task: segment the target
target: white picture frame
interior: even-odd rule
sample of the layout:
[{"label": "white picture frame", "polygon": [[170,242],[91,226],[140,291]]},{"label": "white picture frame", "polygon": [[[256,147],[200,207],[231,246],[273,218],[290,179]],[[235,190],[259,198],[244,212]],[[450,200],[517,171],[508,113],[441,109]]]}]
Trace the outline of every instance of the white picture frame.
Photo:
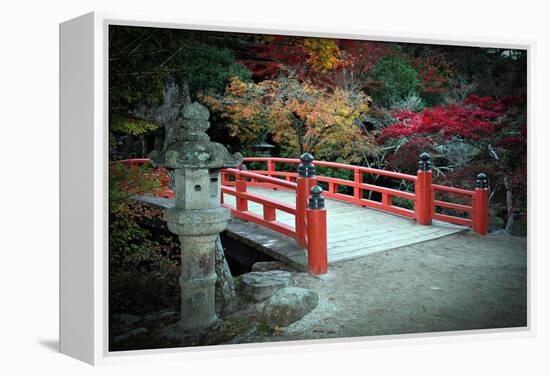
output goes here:
[{"label": "white picture frame", "polygon": [[[196,24],[192,21],[166,18],[147,18],[128,15],[92,12],[60,24],[60,352],[91,364],[106,364],[148,359],[164,359],[245,353],[292,352],[295,347],[316,349],[376,346],[389,342],[412,342],[459,341],[457,334],[462,334],[462,341],[490,337],[496,338],[533,335],[532,301],[532,265],[531,250],[528,246],[528,327],[516,329],[476,330],[449,333],[427,333],[398,336],[366,337],[227,346],[217,346],[138,351],[108,352],[108,296],[107,292],[108,250],[108,113],[108,28],[110,24],[186,29],[326,37],[471,46],[489,46],[528,49],[528,89],[531,93],[533,41],[487,40],[485,39],[435,39],[430,35],[369,32],[361,30],[307,28],[282,25],[237,24],[228,22],[220,23]],[[529,127],[531,123],[531,96],[529,94],[528,105]],[[529,220],[533,215],[529,204]],[[529,178],[529,196],[532,191]]]}]

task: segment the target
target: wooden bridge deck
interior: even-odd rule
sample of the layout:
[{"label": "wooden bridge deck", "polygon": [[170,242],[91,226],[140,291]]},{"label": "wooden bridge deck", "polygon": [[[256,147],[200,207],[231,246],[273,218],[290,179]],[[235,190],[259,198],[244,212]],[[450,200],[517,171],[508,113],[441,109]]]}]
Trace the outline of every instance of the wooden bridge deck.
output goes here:
[{"label": "wooden bridge deck", "polygon": [[[433,225],[429,226],[419,225],[413,220],[368,208],[361,207],[340,201],[325,198],[327,211],[328,257],[329,264],[370,254],[430,240],[461,232],[469,228],[433,220]],[[301,270],[307,271],[307,255],[305,249],[300,249],[292,239],[262,227],[235,218],[229,225],[227,231],[228,235],[259,249],[275,258]],[[295,204],[295,192],[283,190],[273,190],[249,187],[247,191],[291,204]],[[283,223],[294,226],[295,217],[277,210],[277,220]],[[263,210],[261,205],[249,201],[249,211],[262,215]],[[224,195],[225,203],[235,206],[235,197],[228,195]]]}]

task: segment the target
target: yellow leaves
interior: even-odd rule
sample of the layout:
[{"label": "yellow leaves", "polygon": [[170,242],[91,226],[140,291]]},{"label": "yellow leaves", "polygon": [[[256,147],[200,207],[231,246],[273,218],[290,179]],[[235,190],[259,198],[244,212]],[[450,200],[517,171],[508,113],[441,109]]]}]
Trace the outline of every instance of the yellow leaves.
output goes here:
[{"label": "yellow leaves", "polygon": [[237,96],[244,96],[246,93],[248,88],[246,83],[242,82],[238,77],[234,76],[234,77],[230,78],[230,82],[226,88],[226,93],[231,94]]},{"label": "yellow leaves", "polygon": [[262,81],[256,85],[259,91],[266,92],[272,92],[278,89],[279,87],[279,82],[278,82],[274,80],[265,80],[263,81]]},{"label": "yellow leaves", "polygon": [[306,38],[303,43],[303,47],[306,52],[309,53],[308,63],[312,65],[316,70],[323,72],[338,67],[343,61],[339,59],[340,51],[334,40],[319,38]]},{"label": "yellow leaves", "polygon": [[[222,97],[202,97],[203,101],[214,109],[219,111],[231,122],[227,126],[231,136],[236,137],[243,143],[255,142],[260,134],[268,132],[276,143],[291,153],[296,154],[302,150],[320,151],[326,149],[328,153],[332,147],[332,153],[349,150],[352,140],[360,140],[364,139],[354,121],[368,109],[369,98],[360,92],[351,92],[340,89],[328,91],[308,83],[303,83],[293,78],[283,77],[276,80],[267,80],[257,83],[245,83],[234,77]],[[329,51],[331,47],[320,43],[318,51]]]},{"label": "yellow leaves", "polygon": [[199,97],[202,102],[208,107],[212,110],[219,110],[217,111],[223,110],[223,107],[221,103],[216,97],[204,95],[199,94]]},{"label": "yellow leaves", "polygon": [[314,95],[319,92],[325,90],[323,90],[308,83],[303,83],[303,89],[305,93],[310,95]]}]

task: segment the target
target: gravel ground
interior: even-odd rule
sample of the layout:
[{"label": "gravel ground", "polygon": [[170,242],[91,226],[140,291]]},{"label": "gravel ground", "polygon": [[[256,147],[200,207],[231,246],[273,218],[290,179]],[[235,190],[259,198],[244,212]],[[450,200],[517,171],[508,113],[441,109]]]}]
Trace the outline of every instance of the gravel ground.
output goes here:
[{"label": "gravel ground", "polygon": [[258,331],[241,342],[254,342],[398,334],[527,326],[527,251],[526,238],[497,234],[481,237],[471,232],[467,232],[331,265],[329,274],[316,278],[303,273],[295,275],[293,285],[315,289],[321,298],[318,307],[300,321],[275,332]]},{"label": "gravel ground", "polygon": [[163,334],[169,324],[177,322],[178,317],[136,324],[140,333],[112,345],[111,351],[174,347],[248,343],[364,336],[515,327],[527,326],[527,246],[525,237],[514,237],[504,234],[495,234],[484,237],[469,232],[446,237],[330,265],[329,273],[320,277],[311,276],[306,273],[293,273],[291,285],[315,290],[319,296],[319,304],[314,310],[300,320],[285,328],[272,329],[257,321],[264,303],[252,303],[239,294],[236,306],[240,309],[208,331],[178,340],[166,338]]}]

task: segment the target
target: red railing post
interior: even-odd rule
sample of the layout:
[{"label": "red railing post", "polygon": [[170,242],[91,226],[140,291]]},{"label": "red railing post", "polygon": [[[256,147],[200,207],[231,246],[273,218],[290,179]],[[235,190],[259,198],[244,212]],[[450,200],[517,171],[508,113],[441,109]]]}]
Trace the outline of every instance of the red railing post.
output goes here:
[{"label": "red railing post", "polygon": [[425,152],[420,155],[419,168],[417,173],[417,177],[415,185],[415,210],[418,224],[425,225],[430,225],[432,222],[433,198],[432,189],[432,176],[430,155]]},{"label": "red railing post", "polygon": [[276,170],[275,166],[275,162],[273,160],[269,159],[267,161],[267,175],[271,177]]},{"label": "red railing post", "polygon": [[392,196],[387,193],[383,193],[382,196],[382,204],[386,207],[391,207],[393,203],[392,202]]},{"label": "red railing post", "polygon": [[276,208],[265,205],[263,207],[263,216],[264,220],[269,221],[276,221]]},{"label": "red railing post", "polygon": [[[246,192],[247,190],[247,185],[246,178],[242,179],[240,175],[238,173],[236,176],[235,188],[237,192]],[[249,211],[248,210],[248,201],[245,199],[237,196],[236,199],[236,209],[241,212]]]},{"label": "red railing post", "polygon": [[307,218],[308,268],[310,274],[318,275],[327,273],[328,269],[327,240],[327,233],[326,210],[324,204],[324,200],[321,194],[323,190],[321,187],[316,185],[311,190],[311,196],[308,201]]},{"label": "red railing post", "polygon": [[354,184],[355,182],[354,191],[354,198],[358,200],[364,199],[363,198],[363,190],[359,186],[364,183],[363,182],[363,175],[361,171],[357,168],[355,168],[354,171]]},{"label": "red railing post", "polygon": [[310,153],[305,153],[300,157],[301,163],[298,167],[298,176],[296,180],[297,187],[296,192],[296,207],[295,226],[297,238],[296,240],[298,245],[304,249],[307,245],[307,206],[310,189],[316,184],[315,175],[315,167],[312,163],[313,161],[313,157]]},{"label": "red railing post", "polygon": [[474,192],[473,201],[473,213],[474,231],[481,235],[487,235],[488,231],[488,182],[487,177],[484,173],[480,173],[477,177],[476,182],[476,187]]}]

